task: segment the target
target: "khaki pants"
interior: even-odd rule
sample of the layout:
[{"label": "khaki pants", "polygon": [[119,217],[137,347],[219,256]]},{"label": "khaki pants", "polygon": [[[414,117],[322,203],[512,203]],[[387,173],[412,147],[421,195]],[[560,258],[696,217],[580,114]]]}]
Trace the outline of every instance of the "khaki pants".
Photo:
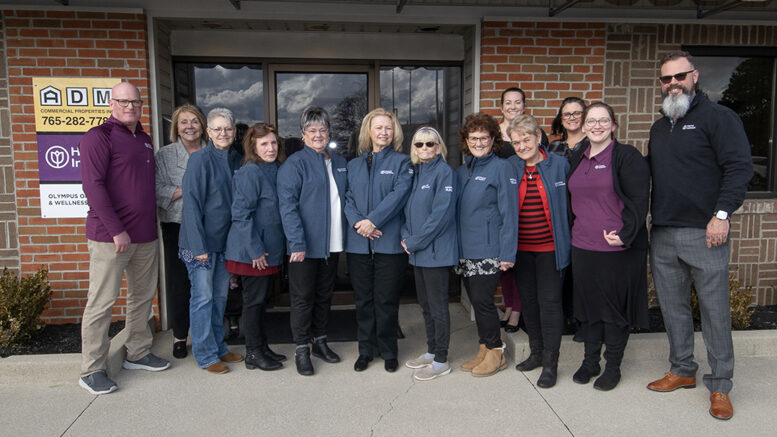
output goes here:
[{"label": "khaki pants", "polygon": [[115,253],[115,243],[88,241],[88,248],[90,255],[90,284],[82,321],[82,355],[81,376],[86,376],[101,370],[107,370],[107,357],[110,346],[108,332],[112,316],[112,307],[119,294],[123,274],[126,270],[128,290],[127,295],[125,328],[129,334],[126,344],[128,360],[138,360],[150,352],[153,335],[148,325],[153,299],[157,290],[159,249],[157,241],[145,243],[133,243],[125,253]]}]

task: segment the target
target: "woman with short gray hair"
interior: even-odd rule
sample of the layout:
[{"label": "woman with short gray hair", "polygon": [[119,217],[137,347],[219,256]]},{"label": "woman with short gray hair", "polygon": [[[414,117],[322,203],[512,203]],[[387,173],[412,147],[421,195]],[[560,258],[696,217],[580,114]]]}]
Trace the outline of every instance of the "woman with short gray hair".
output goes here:
[{"label": "woman with short gray hair", "polygon": [[339,253],[343,251],[346,221],[343,214],[343,207],[347,183],[345,158],[328,150],[330,128],[329,115],[323,108],[312,106],[304,109],[300,124],[304,145],[303,149],[291,155],[278,170],[277,183],[278,198],[282,223],[287,242],[287,253],[289,257],[289,290],[291,302],[290,322],[293,338],[296,344],[295,363],[299,374],[309,376],[315,373],[310,357],[312,344],[312,354],[329,363],[340,362],[340,357],[327,345],[327,328],[332,294],[335,282]]},{"label": "woman with short gray hair", "polygon": [[190,311],[192,351],[198,366],[212,373],[220,374],[230,371],[224,363],[235,363],[243,360],[243,356],[228,351],[224,339],[223,318],[229,284],[229,275],[225,266],[225,253],[227,236],[231,223],[232,189],[232,176],[240,166],[240,156],[229,148],[234,139],[235,130],[233,114],[226,108],[217,108],[209,112],[207,130],[210,140],[204,148],[191,154],[183,180],[183,217],[179,239],[179,256],[186,264],[191,284]]}]

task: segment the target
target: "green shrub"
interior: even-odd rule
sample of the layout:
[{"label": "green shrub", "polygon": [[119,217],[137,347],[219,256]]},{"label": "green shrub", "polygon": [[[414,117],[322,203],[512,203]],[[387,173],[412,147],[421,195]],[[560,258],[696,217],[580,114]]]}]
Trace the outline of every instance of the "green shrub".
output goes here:
[{"label": "green shrub", "polygon": [[6,347],[25,343],[35,336],[45,325],[40,316],[50,299],[52,292],[47,277],[48,271],[44,266],[37,273],[18,279],[15,273],[4,268],[0,283],[0,347]]},{"label": "green shrub", "polygon": [[[752,287],[748,286],[740,290],[740,282],[735,279],[735,274],[730,272],[729,277],[730,305],[732,330],[745,330],[750,326],[752,314],[755,310],[755,306],[753,305],[754,297],[752,293]],[[692,284],[691,293],[691,304],[694,320],[701,320],[699,304],[695,286]],[[657,297],[651,275],[648,279],[649,280],[648,303],[650,308],[660,306]]]}]

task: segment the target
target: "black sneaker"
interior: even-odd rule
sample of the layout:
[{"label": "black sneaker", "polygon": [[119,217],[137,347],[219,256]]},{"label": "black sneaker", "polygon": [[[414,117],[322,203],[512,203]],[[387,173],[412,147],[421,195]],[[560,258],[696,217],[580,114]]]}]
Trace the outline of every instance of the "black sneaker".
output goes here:
[{"label": "black sneaker", "polygon": [[119,389],[115,382],[108,378],[104,371],[98,371],[98,372],[79,378],[79,385],[94,395],[108,394]]}]

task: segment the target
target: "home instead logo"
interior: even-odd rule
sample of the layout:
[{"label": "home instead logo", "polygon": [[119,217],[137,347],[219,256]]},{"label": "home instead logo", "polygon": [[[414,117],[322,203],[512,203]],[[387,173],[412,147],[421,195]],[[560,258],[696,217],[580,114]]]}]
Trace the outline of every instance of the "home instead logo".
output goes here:
[{"label": "home instead logo", "polygon": [[58,145],[54,145],[46,151],[45,157],[46,163],[51,167],[55,169],[59,169],[63,168],[68,165],[70,159],[68,151],[63,147]]}]

